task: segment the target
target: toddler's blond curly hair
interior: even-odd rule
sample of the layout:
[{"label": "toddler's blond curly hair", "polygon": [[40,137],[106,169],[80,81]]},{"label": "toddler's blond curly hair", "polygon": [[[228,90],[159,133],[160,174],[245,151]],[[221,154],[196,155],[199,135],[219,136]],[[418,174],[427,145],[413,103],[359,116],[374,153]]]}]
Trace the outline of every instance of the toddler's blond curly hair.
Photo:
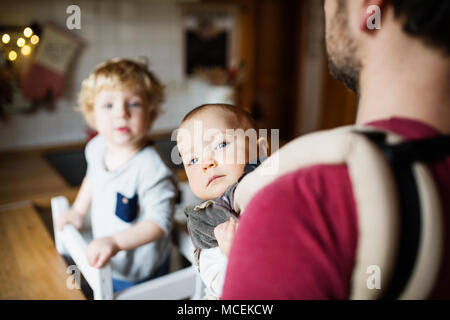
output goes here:
[{"label": "toddler's blond curly hair", "polygon": [[144,99],[153,120],[161,113],[161,105],[164,100],[164,87],[156,76],[148,68],[146,64],[127,59],[116,58],[107,61],[97,66],[94,70],[83,82],[79,96],[77,110],[81,112],[86,121],[91,127],[95,128],[95,122],[93,116],[93,109],[96,95],[103,89],[114,90],[132,91],[140,96]]}]

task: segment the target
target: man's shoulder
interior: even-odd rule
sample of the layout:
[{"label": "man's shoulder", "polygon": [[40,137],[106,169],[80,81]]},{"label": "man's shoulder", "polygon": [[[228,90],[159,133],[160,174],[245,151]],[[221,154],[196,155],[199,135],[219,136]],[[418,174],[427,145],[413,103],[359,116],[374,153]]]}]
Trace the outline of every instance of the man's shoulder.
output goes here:
[{"label": "man's shoulder", "polygon": [[[272,191],[276,191],[280,193],[290,190],[294,193],[301,193],[309,190],[311,192],[332,191],[336,185],[340,185],[349,180],[348,169],[345,164],[335,164],[333,165],[319,164],[295,170],[280,177],[272,183],[264,188],[263,190],[267,188]],[[330,190],[326,190],[331,187],[333,188]]]},{"label": "man's shoulder", "polygon": [[[273,297],[288,299],[327,297],[337,299],[342,299],[348,296],[348,284],[354,264],[358,233],[356,209],[353,202],[351,185],[347,167],[342,165],[316,165],[296,170],[282,176],[258,192],[252,199],[243,213],[230,255],[223,297],[225,299],[238,299],[245,296],[255,299]],[[276,290],[260,280],[268,277],[280,284]],[[242,276],[242,268],[252,270],[250,275]]]},{"label": "man's shoulder", "polygon": [[269,215],[274,212],[283,212],[284,217],[291,216],[296,220],[300,217],[302,219],[310,219],[311,216],[321,216],[324,218],[334,215],[333,220],[347,219],[344,216],[352,215],[356,212],[356,208],[353,194],[351,181],[347,166],[343,164],[336,165],[316,165],[296,170],[280,177],[276,180],[259,191],[252,199],[247,208],[251,211],[256,207],[260,218],[265,212]]}]

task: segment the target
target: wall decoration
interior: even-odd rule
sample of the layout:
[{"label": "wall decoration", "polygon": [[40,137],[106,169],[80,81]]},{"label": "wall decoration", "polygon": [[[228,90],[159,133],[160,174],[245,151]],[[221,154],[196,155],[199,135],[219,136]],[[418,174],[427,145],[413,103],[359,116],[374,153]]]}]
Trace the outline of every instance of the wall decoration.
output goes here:
[{"label": "wall decoration", "polygon": [[228,65],[227,56],[228,52],[227,48],[228,44],[228,32],[217,27],[212,19],[204,18],[199,18],[197,21],[197,27],[186,31],[186,74],[191,75],[198,69],[218,68],[227,69]]},{"label": "wall decoration", "polygon": [[36,103],[45,102],[51,105],[57,97],[62,95],[66,79],[67,72],[77,53],[81,48],[83,44],[82,40],[72,33],[60,28],[51,22],[43,24],[42,37],[41,43],[29,67],[22,78],[21,85],[23,95],[28,99]]},{"label": "wall decoration", "polygon": [[20,90],[20,79],[29,64],[34,53],[39,44],[40,38],[40,26],[36,23],[32,23],[28,26],[0,26],[0,115],[0,119],[5,120],[11,114],[19,112],[27,112],[32,108],[32,104],[24,99]]},{"label": "wall decoration", "polygon": [[55,99],[63,93],[67,72],[77,53],[83,45],[82,39],[50,22],[42,24],[34,22],[27,26],[0,26],[0,119],[6,120],[9,115],[16,113],[33,112],[43,105],[51,110],[54,106]]},{"label": "wall decoration", "polygon": [[212,85],[224,85],[229,84],[230,73],[234,73],[236,66],[238,46],[237,31],[238,12],[236,6],[219,5],[203,5],[192,4],[184,6],[183,15],[184,62],[184,74],[189,78],[193,77],[202,78],[209,81]]}]

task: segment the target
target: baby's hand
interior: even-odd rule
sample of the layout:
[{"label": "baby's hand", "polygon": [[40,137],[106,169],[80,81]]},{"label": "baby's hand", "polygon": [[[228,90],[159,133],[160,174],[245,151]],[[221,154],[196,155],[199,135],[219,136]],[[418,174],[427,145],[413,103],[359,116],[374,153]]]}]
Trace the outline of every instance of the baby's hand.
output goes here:
[{"label": "baby's hand", "polygon": [[79,213],[71,208],[70,209],[64,212],[60,215],[59,216],[56,222],[57,229],[61,230],[62,231],[65,225],[68,224],[72,224],[75,228],[80,229],[82,225],[83,221],[83,216]]},{"label": "baby's hand", "polygon": [[87,251],[87,255],[88,263],[93,267],[97,268],[101,268],[108,262],[110,258],[114,256],[119,250],[118,246],[113,238],[114,237],[102,237],[104,238],[94,239],[88,246]]},{"label": "baby's hand", "polygon": [[214,229],[214,234],[218,243],[219,247],[224,254],[228,257],[231,246],[236,232],[237,226],[238,225],[235,220],[236,219],[230,218],[230,220],[219,225]]}]

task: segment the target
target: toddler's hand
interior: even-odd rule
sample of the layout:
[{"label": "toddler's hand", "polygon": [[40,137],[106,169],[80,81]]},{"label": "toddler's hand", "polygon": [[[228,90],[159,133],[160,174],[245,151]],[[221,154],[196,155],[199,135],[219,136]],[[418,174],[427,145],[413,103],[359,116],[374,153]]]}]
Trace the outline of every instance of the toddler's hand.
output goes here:
[{"label": "toddler's hand", "polygon": [[228,257],[231,246],[236,232],[237,226],[238,225],[235,220],[236,219],[230,218],[230,220],[219,225],[214,229],[214,234],[218,243],[219,247],[224,254]]},{"label": "toddler's hand", "polygon": [[88,262],[92,267],[101,268],[108,262],[110,258],[114,256],[119,250],[119,249],[113,237],[102,237],[104,238],[95,239],[88,245],[87,252],[87,256]]},{"label": "toddler's hand", "polygon": [[57,229],[61,230],[62,231],[65,225],[67,224],[71,224],[76,228],[80,230],[83,222],[83,216],[79,213],[71,208],[60,215],[59,216],[56,222]]}]

